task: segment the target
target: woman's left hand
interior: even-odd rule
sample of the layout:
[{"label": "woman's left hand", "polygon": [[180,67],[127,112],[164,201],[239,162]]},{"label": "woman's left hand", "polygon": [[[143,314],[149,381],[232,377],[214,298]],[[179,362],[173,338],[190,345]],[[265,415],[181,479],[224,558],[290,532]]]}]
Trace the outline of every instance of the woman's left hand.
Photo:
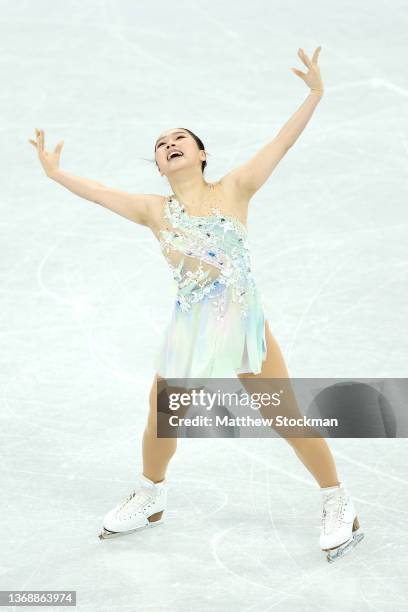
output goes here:
[{"label": "woman's left hand", "polygon": [[322,93],[324,89],[322,79],[320,73],[320,69],[318,65],[318,59],[321,48],[321,46],[316,48],[313,54],[312,61],[300,47],[298,50],[298,54],[300,58],[308,69],[307,74],[295,68],[292,68],[292,71],[298,76],[309,86],[311,90],[315,90]]}]

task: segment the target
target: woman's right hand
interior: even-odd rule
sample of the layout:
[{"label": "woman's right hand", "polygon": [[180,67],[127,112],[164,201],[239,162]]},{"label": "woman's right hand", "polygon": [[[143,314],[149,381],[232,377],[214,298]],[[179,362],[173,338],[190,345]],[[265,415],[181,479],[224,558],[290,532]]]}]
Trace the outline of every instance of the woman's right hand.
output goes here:
[{"label": "woman's right hand", "polygon": [[60,156],[61,152],[64,142],[63,140],[58,143],[53,152],[47,152],[44,147],[44,131],[36,129],[36,141],[29,139],[29,141],[37,150],[39,159],[42,165],[47,176],[50,177],[59,169]]}]

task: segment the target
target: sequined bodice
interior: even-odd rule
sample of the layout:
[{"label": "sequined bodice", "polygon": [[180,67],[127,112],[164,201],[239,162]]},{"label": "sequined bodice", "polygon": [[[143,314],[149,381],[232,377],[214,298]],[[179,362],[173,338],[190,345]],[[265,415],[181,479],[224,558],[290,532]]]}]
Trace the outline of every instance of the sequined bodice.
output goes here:
[{"label": "sequined bodice", "polygon": [[225,315],[228,288],[232,293],[232,300],[240,305],[243,317],[247,315],[248,303],[250,297],[256,289],[251,270],[250,254],[247,242],[247,229],[237,218],[221,213],[218,207],[212,207],[212,215],[200,216],[189,215],[183,206],[171,195],[165,200],[164,215],[167,226],[159,231],[159,242],[164,255],[169,264],[178,287],[176,305],[183,311],[189,311],[196,302],[208,299],[217,310],[218,319]]}]

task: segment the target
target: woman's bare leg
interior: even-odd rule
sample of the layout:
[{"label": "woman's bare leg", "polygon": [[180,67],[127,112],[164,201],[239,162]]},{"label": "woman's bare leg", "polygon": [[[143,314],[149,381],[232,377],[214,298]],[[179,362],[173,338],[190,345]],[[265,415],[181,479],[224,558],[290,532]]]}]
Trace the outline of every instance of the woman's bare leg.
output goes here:
[{"label": "woman's bare leg", "polygon": [[[339,481],[334,460],[330,450],[324,438],[308,438],[294,437],[290,438],[285,436],[284,439],[287,440],[302,462],[314,477],[321,487],[326,487],[338,485]],[[245,385],[245,379],[275,378],[282,379],[290,378],[279,346],[273,337],[269,328],[268,322],[266,320],[266,332],[267,356],[263,364],[262,371],[258,374],[249,374],[247,373],[238,375],[244,386],[248,386],[248,390],[250,390],[250,385]]]},{"label": "woman's bare leg", "polygon": [[157,381],[159,377],[156,373],[151,389],[149,397],[149,402],[150,406],[147,424],[143,436],[143,441],[142,445],[143,453],[143,475],[154,482],[159,482],[164,480],[168,463],[176,451],[177,445],[177,438],[157,438]]}]

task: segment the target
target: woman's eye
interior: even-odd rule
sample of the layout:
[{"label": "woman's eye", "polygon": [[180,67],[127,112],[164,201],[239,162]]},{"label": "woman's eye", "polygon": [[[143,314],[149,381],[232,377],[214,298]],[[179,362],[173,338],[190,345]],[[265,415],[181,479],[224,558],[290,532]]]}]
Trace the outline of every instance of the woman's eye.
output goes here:
[{"label": "woman's eye", "polygon": [[[166,143],[162,142],[161,143],[157,145],[157,149],[161,147],[161,146],[165,144]],[[180,135],[175,139],[178,140],[180,138],[185,138],[185,136],[184,135]]]}]

